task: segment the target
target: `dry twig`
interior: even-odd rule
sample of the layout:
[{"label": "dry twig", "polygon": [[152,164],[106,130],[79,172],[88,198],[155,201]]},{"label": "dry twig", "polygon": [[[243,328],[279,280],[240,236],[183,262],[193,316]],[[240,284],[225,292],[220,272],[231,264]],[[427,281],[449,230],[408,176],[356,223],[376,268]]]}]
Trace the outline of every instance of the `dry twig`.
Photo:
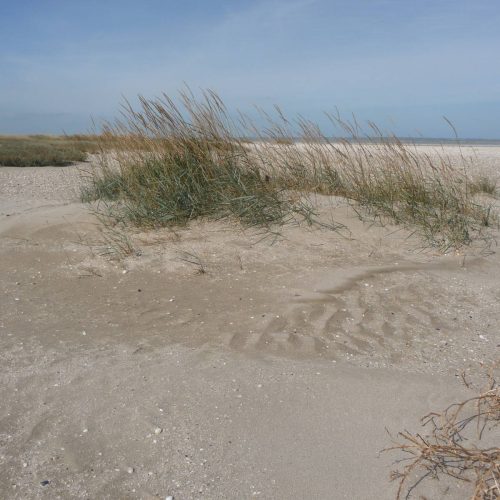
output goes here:
[{"label": "dry twig", "polygon": [[[461,402],[452,404],[441,413],[432,412],[421,419],[422,425],[430,431],[424,435],[420,433],[415,434],[405,431],[398,433],[393,445],[384,451],[401,451],[411,456],[398,462],[408,461],[403,467],[391,473],[391,479],[400,481],[396,499],[409,498],[416,486],[424,480],[431,477],[439,479],[442,475],[449,476],[473,485],[471,500],[491,500],[500,498],[500,446],[484,446],[485,441],[491,436],[491,432],[500,422],[500,388],[495,378],[496,365],[487,372],[487,382],[478,395]],[[464,383],[468,389],[476,389],[475,385],[468,382],[463,374]]]}]

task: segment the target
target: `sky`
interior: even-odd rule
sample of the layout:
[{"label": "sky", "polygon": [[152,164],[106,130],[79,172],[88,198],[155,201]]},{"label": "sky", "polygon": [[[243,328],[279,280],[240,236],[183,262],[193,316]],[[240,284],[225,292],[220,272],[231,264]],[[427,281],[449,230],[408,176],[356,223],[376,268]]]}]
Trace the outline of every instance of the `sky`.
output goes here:
[{"label": "sky", "polygon": [[70,133],[91,131],[92,123],[116,117],[124,97],[133,100],[139,94],[152,98],[164,92],[172,96],[186,83],[193,89],[213,88],[231,108],[247,112],[258,106],[267,109],[278,103],[291,117],[298,113],[324,125],[324,112],[338,109],[347,117],[353,112],[359,121],[374,120],[385,130],[404,136],[449,137],[452,132],[442,117],[450,118],[462,138],[500,139],[500,0],[180,0],[0,0],[0,133]]}]

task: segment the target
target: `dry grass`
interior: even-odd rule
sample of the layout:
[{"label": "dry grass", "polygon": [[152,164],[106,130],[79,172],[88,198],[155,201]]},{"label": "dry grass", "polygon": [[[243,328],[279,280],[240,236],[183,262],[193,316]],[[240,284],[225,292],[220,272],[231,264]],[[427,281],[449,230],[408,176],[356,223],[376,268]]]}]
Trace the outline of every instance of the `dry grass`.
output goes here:
[{"label": "dry grass", "polygon": [[[448,476],[471,484],[471,500],[491,500],[500,498],[500,446],[490,446],[489,441],[492,437],[492,432],[500,422],[500,388],[495,379],[496,365],[488,372],[487,383],[474,397],[450,406],[440,413],[431,413],[422,418],[422,423],[428,432],[414,434],[407,431],[400,432],[392,447],[386,450],[395,450],[410,455],[403,467],[392,473],[392,479],[400,482],[396,499],[409,498],[415,488],[425,479]],[[474,388],[464,377],[464,382],[470,390]]]},{"label": "dry grass", "polygon": [[88,153],[97,151],[98,145],[97,137],[84,135],[60,136],[30,135],[32,136],[0,136],[0,166],[15,166],[19,167],[36,166],[62,166],[69,165],[75,162],[85,161]]},{"label": "dry grass", "polygon": [[497,183],[492,179],[486,176],[482,175],[471,180],[469,187],[470,192],[472,195],[477,194],[486,194],[492,196],[497,196]]},{"label": "dry grass", "polygon": [[[247,116],[241,115],[234,119],[216,94],[208,90],[199,100],[188,90],[176,101],[165,95],[158,99],[141,99],[138,111],[128,103],[123,106],[121,118],[104,126],[98,170],[93,170],[83,194],[84,200],[112,200],[102,205],[115,218],[143,226],[159,226],[183,224],[196,217],[233,217],[248,225],[270,227],[301,219],[314,220],[314,210],[308,194],[319,193],[344,197],[363,209],[359,214],[414,228],[432,245],[445,249],[459,247],[485,235],[484,229],[498,222],[490,208],[475,200],[475,194],[489,187],[488,178],[474,184],[468,176],[468,161],[462,156],[459,166],[442,153],[423,154],[414,147],[393,137],[387,137],[373,124],[368,125],[369,135],[356,122],[349,123],[336,116],[328,116],[343,138],[326,137],[317,125],[301,118],[291,121],[276,107],[273,116],[261,111],[258,128]],[[254,137],[250,143],[245,137]]]}]

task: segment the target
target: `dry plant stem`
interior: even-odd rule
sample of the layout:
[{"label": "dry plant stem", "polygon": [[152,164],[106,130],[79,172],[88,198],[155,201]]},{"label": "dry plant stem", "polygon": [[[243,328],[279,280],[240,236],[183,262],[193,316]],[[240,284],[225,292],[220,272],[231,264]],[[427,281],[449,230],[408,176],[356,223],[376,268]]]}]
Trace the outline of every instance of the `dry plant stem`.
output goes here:
[{"label": "dry plant stem", "polygon": [[[401,451],[409,455],[408,463],[398,470],[392,473],[392,480],[399,480],[397,499],[408,498],[419,483],[429,477],[438,478],[444,475],[472,484],[471,500],[490,500],[500,498],[500,448],[496,446],[481,447],[482,442],[491,436],[491,432],[500,422],[500,389],[495,380],[493,367],[489,372],[487,386],[479,391],[479,395],[452,405],[440,413],[431,413],[422,418],[422,424],[431,430],[426,434],[413,434],[407,431],[400,432],[392,447],[386,450]],[[464,379],[467,387],[472,388]]]},{"label": "dry plant stem", "polygon": [[119,120],[104,126],[98,168],[91,171],[82,195],[85,200],[113,200],[106,205],[109,215],[138,225],[152,227],[181,225],[196,217],[234,218],[246,225],[268,228],[302,220],[312,223],[317,219],[308,193],[342,196],[357,204],[366,216],[415,228],[429,244],[445,249],[456,248],[486,236],[485,229],[498,222],[490,207],[476,201],[473,195],[492,188],[489,179],[473,182],[468,177],[468,160],[463,156],[458,167],[442,153],[424,154],[393,136],[387,138],[375,124],[368,123],[368,133],[364,132],[356,121],[348,122],[335,115],[328,115],[332,124],[344,137],[329,138],[317,125],[302,118],[289,120],[277,106],[272,116],[260,109],[259,127],[247,115],[239,114],[235,120],[215,92],[207,91],[198,100],[188,88],[175,101],[166,95],[152,100],[141,97],[139,110],[126,101]]},{"label": "dry plant stem", "polygon": [[189,252],[185,251],[181,251],[179,254],[179,260],[188,264],[192,265],[196,267],[196,273],[201,275],[207,273],[207,268],[204,262],[200,256],[194,253]]}]

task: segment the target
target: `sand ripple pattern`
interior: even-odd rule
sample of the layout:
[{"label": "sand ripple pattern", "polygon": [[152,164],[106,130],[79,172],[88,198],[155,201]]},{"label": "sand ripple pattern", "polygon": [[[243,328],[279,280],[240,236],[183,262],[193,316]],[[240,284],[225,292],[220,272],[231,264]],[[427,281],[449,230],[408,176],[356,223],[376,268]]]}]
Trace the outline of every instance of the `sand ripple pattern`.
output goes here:
[{"label": "sand ripple pattern", "polygon": [[397,362],[400,358],[402,349],[417,344],[428,337],[454,327],[443,306],[448,302],[443,292],[436,295],[438,277],[427,272],[424,265],[386,267],[373,269],[357,269],[332,278],[334,285],[297,293],[294,299],[282,313],[274,315],[259,332],[234,334],[230,344],[235,348],[267,351],[283,355],[318,355],[333,359],[340,356],[371,355],[376,353]]}]

